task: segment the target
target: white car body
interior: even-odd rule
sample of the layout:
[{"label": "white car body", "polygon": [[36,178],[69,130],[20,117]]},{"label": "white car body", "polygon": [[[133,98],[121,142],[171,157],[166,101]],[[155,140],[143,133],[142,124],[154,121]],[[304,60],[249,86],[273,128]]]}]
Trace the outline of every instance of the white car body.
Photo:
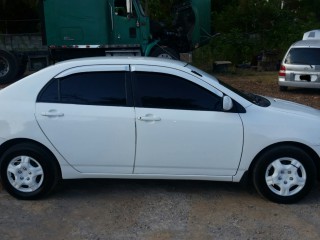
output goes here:
[{"label": "white car body", "polygon": [[[177,61],[148,58],[96,58],[72,60],[52,66],[31,75],[5,88],[0,91],[0,149],[5,148],[8,142],[30,140],[44,146],[52,153],[58,162],[63,179],[90,178],[126,178],[210,180],[239,182],[259,154],[271,146],[284,143],[295,144],[311,151],[319,161],[320,151],[320,112],[315,109],[291,102],[270,98],[271,105],[267,107],[257,106],[218,82],[214,77],[188,65]],[[150,72],[159,72],[179,76],[201,86],[220,97],[229,96],[233,102],[237,102],[245,111],[239,113],[223,111],[197,111],[153,108],[101,106],[37,102],[38,94],[52,78],[58,78],[81,72],[99,72],[101,71],[124,71],[132,74],[137,71]]]}]

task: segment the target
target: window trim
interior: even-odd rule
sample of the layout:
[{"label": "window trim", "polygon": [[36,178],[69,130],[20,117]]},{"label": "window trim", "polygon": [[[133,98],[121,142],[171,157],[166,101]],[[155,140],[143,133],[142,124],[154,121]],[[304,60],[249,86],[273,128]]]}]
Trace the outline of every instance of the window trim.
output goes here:
[{"label": "window trim", "polygon": [[62,78],[78,73],[98,72],[118,72],[122,71],[129,72],[129,65],[106,65],[103,64],[99,65],[85,65],[73,67],[65,70],[60,73],[53,78]]},{"label": "window trim", "polygon": [[140,64],[138,65],[130,65],[131,73],[138,72],[139,72],[162,73],[171,75],[186,79],[187,80],[192,82],[200,86],[221,97],[223,97],[224,93],[215,87],[204,80],[192,74],[191,73],[191,68],[190,73],[177,69],[168,67],[164,67],[155,65],[146,65]]},{"label": "window trim", "polygon": [[[75,71],[69,71],[70,74],[60,74],[53,78],[49,81],[46,84],[41,90],[38,95],[36,101],[36,103],[45,103],[66,104],[83,105],[94,106],[115,107],[133,107],[133,103],[132,86],[131,81],[130,72],[126,71],[119,71],[116,70],[112,71],[80,71],[73,72]],[[71,103],[63,102],[61,100],[61,94],[60,81],[65,78],[74,75],[84,73],[113,73],[115,72],[119,72],[124,74],[125,80],[125,90],[126,104],[124,105],[111,105],[99,104],[81,103],[83,104],[69,102]],[[58,101],[42,101],[41,98],[43,94],[54,81],[57,81],[57,88]]]},{"label": "window trim", "polygon": [[188,83],[207,91],[212,94],[215,95],[221,99],[221,105],[222,103],[224,94],[218,90],[214,88],[218,93],[221,93],[221,96],[218,95],[210,89],[208,87],[203,86],[203,85],[207,84],[201,84],[200,85],[198,81],[193,81],[188,78],[183,77],[178,75],[162,71],[150,71],[134,69],[132,73],[133,85],[134,99],[134,103],[135,107],[140,108],[144,108],[165,109],[173,110],[192,111],[197,111],[218,112],[224,112],[222,108],[220,109],[222,110],[212,110],[214,109],[209,110],[209,109],[205,110],[199,109],[179,108],[174,108],[154,107],[146,107],[142,106],[142,103],[140,98],[138,95],[137,85],[136,83],[137,79],[136,74],[141,72],[144,73],[155,74],[170,75],[174,77],[179,78],[183,81],[188,82]]}]

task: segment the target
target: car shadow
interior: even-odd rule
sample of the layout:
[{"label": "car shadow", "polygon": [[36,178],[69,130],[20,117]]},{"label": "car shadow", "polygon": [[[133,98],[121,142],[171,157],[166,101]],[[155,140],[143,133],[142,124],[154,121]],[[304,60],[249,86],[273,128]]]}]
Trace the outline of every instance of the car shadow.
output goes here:
[{"label": "car shadow", "polygon": [[290,93],[299,94],[311,95],[320,94],[320,89],[310,88],[287,88],[289,89],[284,92]]},{"label": "car shadow", "polygon": [[[75,180],[64,180],[60,182],[52,194],[50,194],[49,198],[60,199],[74,199],[81,198],[94,199],[97,197],[106,199],[110,196],[137,197],[164,195],[168,196],[173,195],[183,195],[186,197],[195,197],[213,199],[222,199],[229,198],[234,200],[254,202],[257,201],[268,201],[259,195],[251,184],[246,185],[239,183],[226,182],[206,181],[184,180],[155,180],[109,179],[79,179]],[[299,204],[318,204],[320,199],[320,185],[318,182],[309,195],[297,203]]]}]

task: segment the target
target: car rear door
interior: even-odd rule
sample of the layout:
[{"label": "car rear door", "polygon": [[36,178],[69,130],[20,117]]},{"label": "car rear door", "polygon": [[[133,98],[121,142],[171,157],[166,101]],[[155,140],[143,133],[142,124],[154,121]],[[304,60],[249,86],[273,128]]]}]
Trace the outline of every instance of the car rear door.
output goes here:
[{"label": "car rear door", "polygon": [[39,95],[36,105],[36,118],[40,127],[49,140],[65,159],[77,170],[84,173],[132,173],[135,151],[135,130],[134,111],[129,93],[128,71],[129,67],[125,65],[119,65],[107,66],[102,65],[98,66],[90,66],[74,68],[62,73],[50,82],[42,91]]},{"label": "car rear door", "polygon": [[210,85],[191,75],[177,70],[161,67],[137,65],[132,67],[134,79],[134,90],[136,109],[137,143],[134,174],[182,175],[197,175],[229,177],[236,174],[241,156],[243,143],[243,125],[238,113],[222,111],[222,93]]}]

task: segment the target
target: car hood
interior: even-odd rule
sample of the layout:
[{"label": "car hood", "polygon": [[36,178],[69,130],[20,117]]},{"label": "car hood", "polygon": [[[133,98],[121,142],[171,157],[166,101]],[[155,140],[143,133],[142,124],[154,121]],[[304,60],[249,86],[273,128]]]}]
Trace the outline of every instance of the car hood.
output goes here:
[{"label": "car hood", "polygon": [[270,108],[272,108],[272,110],[282,112],[303,116],[303,115],[311,117],[316,117],[320,119],[320,110],[304,105],[297,103],[280,99],[267,97],[267,98],[270,102],[271,103]]}]

